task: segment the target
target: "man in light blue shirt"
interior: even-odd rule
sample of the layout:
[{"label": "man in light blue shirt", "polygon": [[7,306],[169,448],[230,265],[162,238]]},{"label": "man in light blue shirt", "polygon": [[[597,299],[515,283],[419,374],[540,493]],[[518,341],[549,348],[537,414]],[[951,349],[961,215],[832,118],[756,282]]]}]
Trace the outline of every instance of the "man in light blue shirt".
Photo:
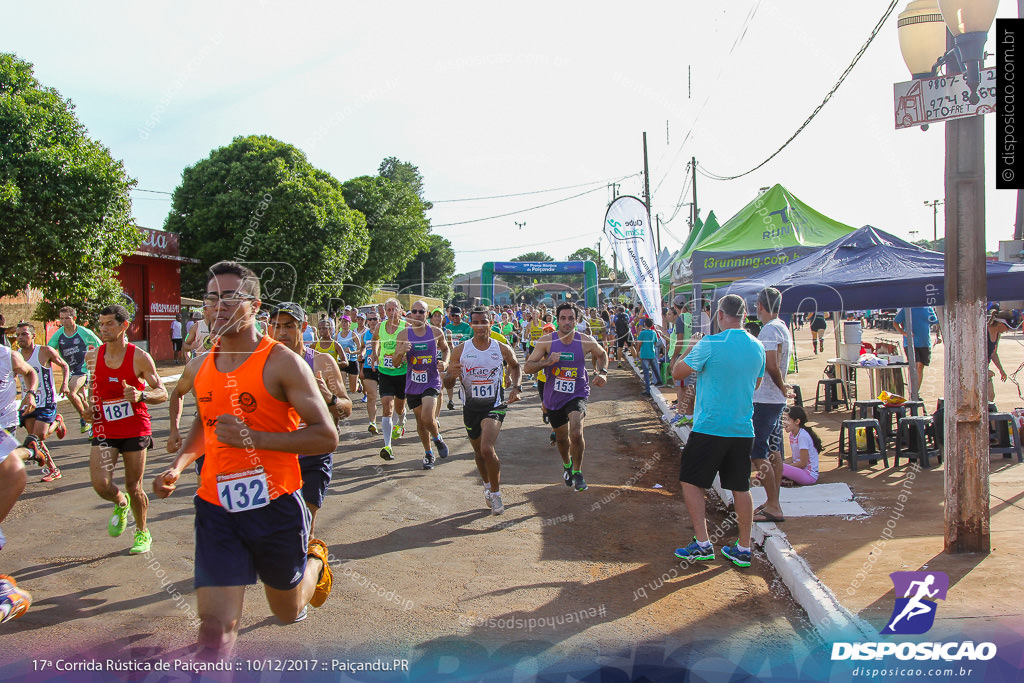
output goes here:
[{"label": "man in light blue shirt", "polygon": [[931,334],[931,326],[939,321],[933,307],[915,307],[911,309],[912,329],[908,334],[905,328],[907,324],[906,317],[907,309],[900,309],[894,319],[894,330],[903,335],[903,342],[906,351],[912,341],[915,355],[917,375],[917,384],[914,390],[919,390],[922,383],[924,368],[930,364],[932,343]]},{"label": "man in light blue shirt", "polygon": [[749,492],[750,456],[754,433],[752,419],[754,411],[753,396],[765,372],[765,351],[763,346],[742,327],[746,312],[742,297],[730,294],[720,300],[716,316],[720,333],[704,337],[673,369],[673,379],[682,380],[697,372],[697,392],[694,427],[683,450],[680,478],[686,506],[695,530],[694,542],[676,550],[676,557],[691,561],[709,561],[714,559],[714,549],[707,532],[704,493],[718,474],[723,488],[733,491],[739,538],[735,545],[722,547],[722,555],[740,567],[749,567],[751,555],[750,541],[753,512],[752,498]]}]

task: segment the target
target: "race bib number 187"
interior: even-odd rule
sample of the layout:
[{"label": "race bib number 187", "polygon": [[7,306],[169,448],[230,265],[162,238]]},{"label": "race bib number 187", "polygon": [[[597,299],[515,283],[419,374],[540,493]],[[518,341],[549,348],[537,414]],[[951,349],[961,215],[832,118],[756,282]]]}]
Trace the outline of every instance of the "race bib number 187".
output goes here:
[{"label": "race bib number 187", "polygon": [[134,412],[130,403],[126,400],[104,402],[102,405],[104,420],[110,422],[127,418],[133,416]]}]

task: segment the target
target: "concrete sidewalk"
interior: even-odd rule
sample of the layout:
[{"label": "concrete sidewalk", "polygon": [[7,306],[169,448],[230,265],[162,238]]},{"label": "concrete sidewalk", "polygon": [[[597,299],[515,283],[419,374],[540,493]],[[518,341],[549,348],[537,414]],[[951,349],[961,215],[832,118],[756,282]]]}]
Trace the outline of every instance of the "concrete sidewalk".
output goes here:
[{"label": "concrete sidewalk", "polygon": [[[766,538],[784,538],[817,579],[860,624],[868,623],[876,630],[884,628],[892,611],[894,595],[890,572],[928,570],[945,572],[950,580],[948,597],[940,606],[929,639],[996,628],[998,620],[1020,614],[1024,590],[1015,578],[1024,555],[1024,465],[998,455],[990,457],[991,553],[954,555],[944,553],[944,499],[943,466],[933,460],[931,469],[923,470],[904,459],[896,469],[890,453],[890,467],[862,463],[858,472],[837,465],[838,433],[842,420],[850,418],[850,411],[812,413],[814,392],[828,358],[836,356],[830,329],[827,342],[834,350],[814,355],[808,329],[797,332],[797,351],[801,370],[787,379],[801,386],[810,423],[823,441],[819,484],[846,484],[853,493],[854,500],[866,511],[866,515],[792,516],[778,524],[754,524]],[[931,365],[926,371],[921,396],[930,414],[942,392],[943,345],[934,347]],[[999,351],[1004,366],[1011,375],[1024,361],[1024,345],[1017,339],[1002,340]],[[1024,405],[1013,383],[996,383],[996,403],[1003,412]],[[793,592],[822,632],[813,612],[822,596],[804,598]],[[865,340],[898,339],[894,334],[865,330]],[[657,402],[666,409],[675,392],[666,388]],[[776,566],[783,578],[790,570]],[[867,387],[860,389],[866,399]]]}]

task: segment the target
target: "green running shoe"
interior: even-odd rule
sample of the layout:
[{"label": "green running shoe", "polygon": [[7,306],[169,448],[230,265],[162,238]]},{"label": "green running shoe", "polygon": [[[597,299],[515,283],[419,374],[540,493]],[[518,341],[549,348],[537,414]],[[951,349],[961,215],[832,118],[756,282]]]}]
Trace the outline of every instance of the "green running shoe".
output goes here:
[{"label": "green running shoe", "polygon": [[118,537],[123,534],[127,526],[127,519],[129,508],[127,500],[123,506],[115,504],[115,509],[108,523],[108,534],[112,537]]},{"label": "green running shoe", "polygon": [[143,530],[136,529],[134,536],[134,542],[130,550],[130,554],[139,554],[148,552],[151,549],[152,539],[149,529]]}]

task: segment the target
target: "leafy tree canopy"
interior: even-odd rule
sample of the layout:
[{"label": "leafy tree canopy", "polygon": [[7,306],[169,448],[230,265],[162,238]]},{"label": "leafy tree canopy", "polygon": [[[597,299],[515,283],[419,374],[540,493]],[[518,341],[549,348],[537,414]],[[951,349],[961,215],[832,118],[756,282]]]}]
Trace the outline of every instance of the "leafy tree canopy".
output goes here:
[{"label": "leafy tree canopy", "polygon": [[424,188],[423,177],[417,166],[409,162],[400,161],[397,157],[391,156],[382,160],[378,170],[378,175],[391,181],[403,184],[409,187],[424,204],[424,210],[432,209],[432,204],[424,199]]},{"label": "leafy tree canopy", "polygon": [[426,287],[426,295],[447,301],[451,297],[453,276],[455,271],[455,255],[449,240],[432,233],[429,237],[429,248],[416,256],[396,278],[396,282],[401,290],[419,293],[419,285],[421,281],[421,264],[423,264],[422,274]]},{"label": "leafy tree canopy", "polygon": [[374,288],[382,284],[392,284],[417,254],[430,248],[429,235],[430,226],[425,214],[425,206],[411,186],[380,176],[363,176],[344,183],[342,190],[348,205],[365,215],[370,242],[369,254],[363,266],[353,274],[345,291],[345,302],[357,304],[365,302]]},{"label": "leafy tree canopy", "polygon": [[0,296],[13,294],[29,286],[41,290],[49,304],[42,313],[46,315],[65,303],[87,310],[87,303],[120,292],[113,272],[117,265],[141,243],[143,236],[131,224],[129,192],[134,183],[127,175],[122,163],[114,159],[106,147],[88,137],[86,129],[76,118],[72,101],[63,99],[57,90],[42,86],[33,74],[32,65],[12,54],[0,53],[0,223],[7,238],[0,240],[0,261],[3,265]]},{"label": "leafy tree canopy", "polygon": [[609,276],[611,269],[597,251],[588,247],[577,249],[577,250],[567,257],[567,261],[591,261],[595,263],[598,269],[599,278],[606,278]]},{"label": "leafy tree canopy", "polygon": [[212,151],[208,157],[183,170],[182,182],[175,191],[165,229],[181,234],[181,253],[199,259],[200,265],[182,269],[182,290],[194,296],[206,288],[206,269],[215,262],[226,259],[246,262],[260,274],[267,302],[289,300],[311,305],[338,294],[343,282],[349,282],[365,262],[370,240],[365,216],[346,205],[341,183],[327,172],[314,168],[299,149],[270,136],[236,137],[229,145]]}]

